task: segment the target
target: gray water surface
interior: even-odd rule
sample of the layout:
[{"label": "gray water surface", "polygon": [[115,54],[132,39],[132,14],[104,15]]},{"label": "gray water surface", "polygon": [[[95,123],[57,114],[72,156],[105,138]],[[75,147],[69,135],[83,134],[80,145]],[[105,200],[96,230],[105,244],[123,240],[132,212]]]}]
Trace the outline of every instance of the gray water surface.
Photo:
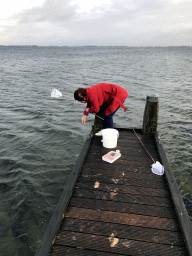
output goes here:
[{"label": "gray water surface", "polygon": [[[155,47],[138,48],[118,47],[32,47],[0,47],[0,200],[0,256],[24,256],[33,255],[41,239],[72,169],[91,128],[94,121],[94,115],[89,115],[86,125],[81,124],[81,119],[85,105],[73,101],[73,91],[79,87],[88,87],[101,82],[108,82],[120,85],[130,92],[125,104],[128,109],[126,113],[121,109],[115,114],[114,121],[119,126],[125,127],[134,126],[141,127],[145,105],[146,96],[150,94],[158,94],[160,98],[160,107],[158,131],[175,177],[189,214],[192,218],[192,102],[191,98],[192,80],[192,47],[169,47],[165,48]],[[54,99],[50,97],[53,87],[64,93],[62,99]]]}]

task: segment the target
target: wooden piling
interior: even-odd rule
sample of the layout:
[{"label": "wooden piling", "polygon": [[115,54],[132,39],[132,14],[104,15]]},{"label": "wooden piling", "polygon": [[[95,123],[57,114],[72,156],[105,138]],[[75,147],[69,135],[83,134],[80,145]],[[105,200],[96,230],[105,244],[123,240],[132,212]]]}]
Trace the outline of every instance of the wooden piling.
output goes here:
[{"label": "wooden piling", "polygon": [[146,103],[143,120],[143,125],[142,130],[143,134],[147,135],[151,135],[156,133],[157,131],[158,118],[159,108],[159,96],[157,95],[148,95],[146,99]]}]

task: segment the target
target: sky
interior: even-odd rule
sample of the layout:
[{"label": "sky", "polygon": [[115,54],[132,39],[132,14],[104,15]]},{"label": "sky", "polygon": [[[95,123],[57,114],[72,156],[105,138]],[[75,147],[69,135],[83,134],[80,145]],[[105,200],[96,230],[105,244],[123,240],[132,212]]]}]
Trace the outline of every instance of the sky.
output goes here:
[{"label": "sky", "polygon": [[192,7],[192,0],[88,0],[5,0],[0,9],[0,45],[28,45],[51,46],[80,46],[85,45],[108,46],[192,46],[192,17],[191,13]]}]

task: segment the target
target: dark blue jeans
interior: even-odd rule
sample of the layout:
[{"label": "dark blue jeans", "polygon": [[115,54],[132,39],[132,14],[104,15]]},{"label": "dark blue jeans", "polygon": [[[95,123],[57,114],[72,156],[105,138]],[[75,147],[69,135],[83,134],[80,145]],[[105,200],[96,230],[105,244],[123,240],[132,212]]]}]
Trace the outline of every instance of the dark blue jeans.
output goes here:
[{"label": "dark blue jeans", "polygon": [[103,129],[108,128],[113,128],[113,116],[119,108],[119,106],[114,112],[107,116],[106,117],[105,113],[102,113],[102,117],[104,118],[103,123]]}]

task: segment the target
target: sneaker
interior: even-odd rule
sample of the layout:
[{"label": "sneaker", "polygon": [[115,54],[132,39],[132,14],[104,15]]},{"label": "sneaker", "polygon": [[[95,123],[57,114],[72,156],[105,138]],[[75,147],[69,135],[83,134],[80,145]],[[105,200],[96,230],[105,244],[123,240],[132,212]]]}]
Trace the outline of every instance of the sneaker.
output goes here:
[{"label": "sneaker", "polygon": [[101,130],[94,135],[98,136],[102,136],[102,131],[104,130]]}]

